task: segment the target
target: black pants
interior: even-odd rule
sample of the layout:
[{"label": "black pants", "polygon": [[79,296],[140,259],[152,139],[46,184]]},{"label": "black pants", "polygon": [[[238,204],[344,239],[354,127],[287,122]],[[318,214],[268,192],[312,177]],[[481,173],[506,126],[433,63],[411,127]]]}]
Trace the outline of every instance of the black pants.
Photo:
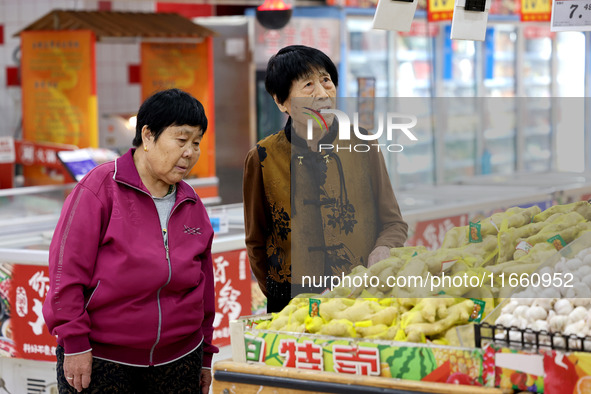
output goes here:
[{"label": "black pants", "polygon": [[[106,394],[114,393],[137,394],[155,393],[154,394],[200,393],[200,381],[203,351],[201,345],[195,351],[176,361],[160,366],[136,367],[93,358],[90,386],[81,393]],[[79,393],[67,381],[63,371],[64,353],[63,347],[58,346],[56,351],[57,361],[57,380],[60,394]]]}]

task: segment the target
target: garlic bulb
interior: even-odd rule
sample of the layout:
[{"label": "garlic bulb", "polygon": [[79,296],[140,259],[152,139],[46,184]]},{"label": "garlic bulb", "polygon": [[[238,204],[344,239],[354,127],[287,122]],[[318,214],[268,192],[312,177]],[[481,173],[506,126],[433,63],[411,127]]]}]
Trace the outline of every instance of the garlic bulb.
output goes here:
[{"label": "garlic bulb", "polygon": [[555,264],[554,268],[554,272],[560,273],[564,272],[565,268],[565,261],[563,257],[562,259]]},{"label": "garlic bulb", "polygon": [[548,320],[549,328],[551,332],[562,332],[565,326],[568,319],[568,316],[564,315],[555,315]]},{"label": "garlic bulb", "polygon": [[591,266],[586,265],[582,265],[584,266],[579,267],[574,275],[577,279],[583,278],[588,275],[591,274]]},{"label": "garlic bulb", "polygon": [[510,313],[505,313],[507,314],[501,314],[494,323],[505,327],[509,327],[517,325],[516,324],[516,318]]},{"label": "garlic bulb", "polygon": [[533,322],[537,320],[542,320],[547,318],[547,310],[540,306],[535,305],[531,307],[525,312],[525,317],[526,317],[528,321]]},{"label": "garlic bulb", "polygon": [[564,334],[569,335],[573,334],[579,336],[585,336],[581,334],[583,333],[582,332],[585,327],[585,323],[586,324],[584,320],[579,320],[575,322],[567,325],[564,329]]},{"label": "garlic bulb", "polygon": [[590,304],[591,299],[587,298],[573,298],[575,299],[571,299],[571,301],[573,304],[573,306],[577,307],[581,306],[587,308],[591,307]]},{"label": "garlic bulb", "polygon": [[553,298],[539,298],[534,302],[533,306],[539,306],[545,309],[546,313],[547,312],[551,310],[553,306],[554,300]]},{"label": "garlic bulb", "polygon": [[536,331],[548,331],[549,329],[549,325],[547,321],[545,320],[536,320],[531,326],[532,329]]},{"label": "garlic bulb", "polygon": [[529,306],[525,305],[518,305],[513,312],[513,315],[518,318],[520,318],[525,317],[525,313],[529,310]]},{"label": "garlic bulb", "polygon": [[548,274],[552,275],[554,272],[553,268],[548,266],[542,267],[539,271],[540,276],[544,274],[544,273],[548,273]]},{"label": "garlic bulb", "polygon": [[579,269],[579,268],[583,266],[583,263],[580,259],[576,258],[572,258],[574,259],[568,260],[565,264],[565,265],[567,272],[573,272]]},{"label": "garlic bulb", "polygon": [[560,299],[559,301],[558,299],[554,305],[554,309],[558,315],[568,315],[573,309],[573,307],[570,301],[566,299]]},{"label": "garlic bulb", "polygon": [[519,305],[517,301],[513,300],[512,300],[504,306],[501,311],[502,314],[511,313],[515,310],[515,308]]},{"label": "garlic bulb", "polygon": [[540,294],[541,297],[546,298],[560,298],[561,295],[559,290],[555,288],[551,287],[549,287],[542,290],[542,292]]},{"label": "garlic bulb", "polygon": [[578,306],[568,315],[567,320],[567,325],[570,325],[576,322],[580,321],[584,323],[588,312],[586,308],[582,306]]}]

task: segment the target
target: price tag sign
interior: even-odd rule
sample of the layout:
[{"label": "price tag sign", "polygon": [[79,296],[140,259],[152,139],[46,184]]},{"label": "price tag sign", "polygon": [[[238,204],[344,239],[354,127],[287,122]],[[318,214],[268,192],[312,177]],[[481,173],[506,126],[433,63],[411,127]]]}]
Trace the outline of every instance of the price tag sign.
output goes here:
[{"label": "price tag sign", "polygon": [[552,8],[551,31],[591,31],[591,1],[575,0],[567,0],[565,1],[554,1]]},{"label": "price tag sign", "polygon": [[546,21],[546,22],[551,20],[551,8],[550,0],[521,0],[521,21],[526,21],[537,22]]},{"label": "price tag sign", "polygon": [[427,11],[428,21],[437,21],[452,20],[455,3],[455,0],[427,0]]}]

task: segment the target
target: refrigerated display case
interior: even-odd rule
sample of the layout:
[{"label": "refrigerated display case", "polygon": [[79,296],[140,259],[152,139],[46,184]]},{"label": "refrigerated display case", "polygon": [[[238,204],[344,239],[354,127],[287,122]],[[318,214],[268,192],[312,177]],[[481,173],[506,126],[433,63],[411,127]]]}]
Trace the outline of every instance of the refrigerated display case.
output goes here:
[{"label": "refrigerated display case", "polygon": [[441,127],[441,131],[436,131],[436,157],[439,163],[436,167],[437,183],[448,183],[459,177],[473,175],[476,170],[476,140],[477,132],[480,128],[480,120],[479,99],[472,97],[457,97],[448,99],[437,99],[436,113],[438,121],[436,122],[437,128]]},{"label": "refrigerated display case", "polygon": [[520,93],[528,97],[551,97],[553,92],[552,87],[553,72],[552,68],[553,52],[553,37],[550,33],[547,27],[544,31],[535,25],[527,24],[523,24],[519,30],[521,37],[521,44],[518,53],[522,58],[521,73],[520,77],[523,91]]},{"label": "refrigerated display case", "polygon": [[[405,144],[405,152],[387,160],[393,183],[399,187],[421,184],[445,184],[466,176],[485,174],[508,174],[518,171],[544,172],[552,170],[575,171],[590,168],[588,140],[591,135],[583,103],[556,101],[556,97],[584,97],[586,38],[590,33],[572,32],[551,33],[548,26],[531,22],[521,24],[515,15],[492,15],[489,21],[485,42],[449,40],[450,26],[448,22],[428,22],[421,12],[417,11],[409,32],[370,31],[371,12],[348,9],[343,12],[347,25],[351,30],[342,55],[344,69],[349,77],[343,95],[353,98],[357,90],[357,78],[362,75],[376,77],[377,98],[390,92],[390,97],[424,97],[432,121],[430,129],[416,130],[420,142]],[[453,101],[463,104],[457,112],[452,111]],[[359,48],[364,48],[365,60],[360,55]],[[452,103],[438,103],[453,97]],[[472,104],[468,98],[480,98]]]},{"label": "refrigerated display case", "polygon": [[346,97],[356,97],[358,94],[358,78],[375,78],[375,97],[389,97],[390,76],[389,43],[391,39],[389,32],[382,30],[376,30],[371,27],[372,21],[371,17],[357,16],[351,16],[346,18],[347,36],[347,43],[348,49],[347,58]]},{"label": "refrigerated display case", "polygon": [[396,58],[396,79],[392,82],[395,86],[394,91],[398,97],[428,97],[435,96],[434,91],[435,86],[434,82],[434,57],[435,37],[439,32],[439,24],[428,23],[426,20],[415,20],[412,23],[410,32],[394,34],[395,38]]},{"label": "refrigerated display case", "polygon": [[487,28],[486,33],[485,40],[483,44],[484,56],[484,74],[483,79],[485,97],[514,97],[516,89],[516,56],[517,26],[509,24],[496,24]]},{"label": "refrigerated display case", "polygon": [[450,38],[451,30],[451,25],[446,25],[441,29],[443,36],[442,38],[443,42],[442,52],[443,60],[441,96],[448,97],[478,97],[476,74],[476,61],[477,45],[475,41],[467,40],[453,40]]},{"label": "refrigerated display case", "polygon": [[402,114],[414,114],[417,118],[417,124],[412,128],[412,132],[418,140],[412,141],[405,135],[401,133],[395,133],[393,141],[386,141],[385,135],[378,142],[386,145],[392,143],[405,147],[401,152],[390,152],[382,150],[392,185],[396,190],[413,188],[418,185],[431,184],[435,183],[434,140],[432,99],[428,97],[402,97],[389,100],[389,107]]}]

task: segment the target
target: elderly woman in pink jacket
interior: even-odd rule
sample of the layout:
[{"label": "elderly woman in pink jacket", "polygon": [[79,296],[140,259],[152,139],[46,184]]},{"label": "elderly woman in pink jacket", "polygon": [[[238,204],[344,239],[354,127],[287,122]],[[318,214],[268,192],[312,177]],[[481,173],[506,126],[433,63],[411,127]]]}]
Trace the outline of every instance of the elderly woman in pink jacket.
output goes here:
[{"label": "elderly woman in pink jacket", "polygon": [[51,243],[49,260],[50,288],[43,310],[45,321],[51,333],[57,336],[57,368],[60,393],[74,392],[111,393],[207,393],[211,382],[211,356],[219,350],[212,343],[214,312],[214,281],[211,254],[213,231],[203,204],[191,186],[182,181],[200,157],[200,143],[207,128],[207,120],[201,102],[177,88],[156,93],[145,101],[138,111],[134,147],[115,161],[97,166],[82,179],[66,200]]}]

